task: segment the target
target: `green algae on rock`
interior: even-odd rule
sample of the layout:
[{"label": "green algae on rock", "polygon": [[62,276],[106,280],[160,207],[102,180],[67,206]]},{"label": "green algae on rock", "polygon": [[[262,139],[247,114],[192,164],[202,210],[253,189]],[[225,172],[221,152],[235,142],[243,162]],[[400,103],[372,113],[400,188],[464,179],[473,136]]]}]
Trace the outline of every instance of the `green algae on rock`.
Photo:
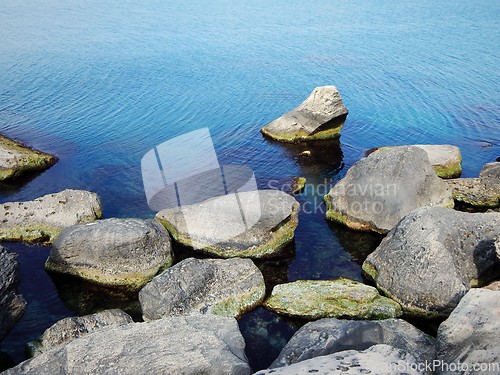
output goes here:
[{"label": "green algae on rock", "polygon": [[291,193],[295,195],[300,194],[305,191],[304,190],[306,185],[306,178],[302,177],[293,177],[292,181],[291,192]]},{"label": "green algae on rock", "polygon": [[18,143],[0,135],[0,181],[14,179],[27,172],[31,171],[42,170],[50,167],[58,161],[57,157],[43,153],[43,152],[32,150]]},{"label": "green algae on rock", "polygon": [[301,280],[289,283],[277,285],[273,288],[272,294],[263,304],[265,308],[276,313],[288,316],[308,319],[331,318],[370,319],[385,319],[398,317],[403,314],[400,305],[396,302],[380,295],[376,288],[348,279],[340,278],[336,280]]}]

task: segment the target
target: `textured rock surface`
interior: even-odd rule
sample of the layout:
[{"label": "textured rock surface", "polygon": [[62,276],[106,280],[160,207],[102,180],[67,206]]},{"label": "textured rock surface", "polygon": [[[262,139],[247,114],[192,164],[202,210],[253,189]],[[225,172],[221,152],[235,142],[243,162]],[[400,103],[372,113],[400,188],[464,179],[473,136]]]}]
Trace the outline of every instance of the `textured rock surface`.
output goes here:
[{"label": "textured rock surface", "polygon": [[133,323],[132,317],[117,308],[112,310],[105,310],[94,314],[78,317],[69,317],[58,321],[44,332],[38,341],[28,343],[27,347],[30,357],[37,356],[48,350],[69,340],[74,339],[95,331],[103,327],[111,325],[120,325]]},{"label": "textured rock surface", "polygon": [[276,285],[273,289],[271,296],[264,302],[264,306],[268,309],[279,314],[308,319],[316,319],[328,317],[338,317],[356,319],[386,319],[400,316],[402,312],[399,304],[385,297],[381,296],[375,288],[349,279],[340,278],[336,280],[301,280],[289,283]]},{"label": "textured rock surface", "polygon": [[166,270],[151,281],[138,293],[144,320],[152,320],[171,316],[188,315],[194,312],[207,313],[232,317],[238,317],[261,303],[265,295],[265,286],[262,274],[250,259],[235,258],[231,259],[202,259],[188,258]]},{"label": "textured rock surface", "polygon": [[398,349],[402,349],[413,355],[418,362],[432,362],[435,358],[435,343],[429,337],[407,322],[400,319],[391,319],[375,321],[340,320],[331,318],[307,323],[294,334],[275,361],[271,364],[270,368],[274,368],[286,366],[312,358],[331,354],[347,350],[365,350],[376,344],[386,344]]},{"label": "textured rock surface", "polygon": [[339,352],[334,354],[312,358],[289,366],[267,370],[259,371],[253,375],[263,375],[267,374],[280,375],[314,374],[321,375],[366,374],[383,375],[387,374],[396,375],[408,375],[425,374],[424,370],[420,371],[418,364],[413,356],[403,350],[394,348],[388,345],[379,344],[362,351],[351,350]]},{"label": "textured rock surface", "polygon": [[[255,210],[260,215],[260,219],[251,228],[232,238],[226,240],[226,234],[235,224],[231,219],[231,215],[224,215],[224,211],[216,212],[207,209],[203,206],[210,200],[184,207],[162,210],[155,216],[168,230],[175,241],[201,252],[226,258],[235,257],[265,258],[279,255],[282,249],[293,240],[295,229],[298,223],[298,216],[299,204],[293,197],[278,190],[259,190],[258,195],[260,202],[257,207],[250,205],[246,206],[246,211]],[[214,221],[214,217],[218,218],[218,226],[220,233],[207,229],[206,221]],[[196,223],[191,223],[188,229],[184,218],[182,210],[189,210],[191,219],[196,219]],[[240,200],[245,201],[247,195],[255,195],[255,192],[238,193]],[[230,199],[228,195],[214,198],[223,203],[225,199]],[[246,212],[247,216],[254,214]],[[222,209],[224,204],[219,204]]]},{"label": "textured rock surface", "polygon": [[499,247],[495,239],[500,237],[500,213],[468,213],[436,207],[424,207],[416,210],[407,215],[382,241],[378,248],[368,256],[363,265],[363,271],[375,281],[379,290],[399,302],[405,311],[410,314],[428,316],[446,316],[455,308],[460,300],[471,287],[484,285],[499,275]]},{"label": "textured rock surface", "polygon": [[172,254],[170,238],[166,230],[156,220],[124,219],[112,218],[89,223],[79,224],[63,230],[55,240],[45,266],[46,270],[69,274],[103,285],[131,290],[139,289],[155,276],[162,269],[168,267],[172,264]]},{"label": "textured rock surface", "polygon": [[[437,175],[442,178],[459,178],[462,172],[461,163],[462,159],[460,149],[456,146],[443,144],[445,145],[412,145],[418,147],[426,151],[432,166]],[[383,147],[376,149],[379,150],[393,148],[392,146],[388,147]]]},{"label": "textured rock surface", "polygon": [[6,337],[9,332],[21,318],[25,313],[27,306],[26,302],[20,292],[21,273],[16,254],[10,252],[5,248],[0,245],[0,342]]},{"label": "textured rock surface", "polygon": [[343,123],[342,121],[334,122],[335,119],[344,119],[348,112],[344,105],[336,87],[332,86],[324,86],[315,88],[308,98],[298,107],[275,120],[261,129],[261,133],[276,140],[286,142],[297,142],[306,140],[321,139],[329,139],[339,137],[339,133]]},{"label": "textured rock surface", "polygon": [[58,193],[49,194],[31,201],[21,202],[8,202],[0,205],[0,241],[15,241],[52,243],[61,230],[75,224],[93,221],[102,217],[102,209],[100,200],[97,194],[86,191],[68,189]]},{"label": "textured rock surface", "polygon": [[483,289],[487,289],[495,291],[500,291],[500,281],[494,281],[488,285],[483,287]]},{"label": "textured rock surface", "polygon": [[[444,366],[438,368],[437,374],[445,374],[449,375],[458,373],[477,374],[500,374],[500,292],[481,289],[471,289],[463,298],[447,320],[440,325],[437,336],[437,346],[438,352],[437,359],[447,364],[470,364],[471,368],[465,372],[451,371],[450,366],[447,370]],[[490,367],[480,367],[474,368],[471,364],[483,364]]]},{"label": "textured rock surface", "polygon": [[197,374],[216,375],[248,375],[251,371],[244,352],[245,343],[235,319],[217,316],[208,314],[204,315],[161,319],[150,322],[108,326],[74,340],[70,340],[38,356],[23,362],[14,368],[7,370],[4,374],[130,374],[164,374],[193,375]]},{"label": "textured rock surface", "polygon": [[498,180],[494,182],[500,182],[500,162],[494,162],[492,163],[488,163],[484,165],[479,175],[479,178],[484,179]]},{"label": "textured rock surface", "polygon": [[449,208],[453,208],[453,200],[451,190],[445,182],[437,176],[432,167],[425,151],[420,148],[412,146],[401,146],[375,152],[355,163],[348,171],[346,175],[325,197],[328,210],[326,214],[327,219],[336,221],[356,230],[371,230],[381,233],[386,233],[394,227],[404,216],[414,209],[423,206],[441,206]]},{"label": "textured rock surface", "polygon": [[25,173],[31,171],[47,169],[58,161],[57,157],[29,149],[20,144],[0,135],[0,181],[5,180],[14,179]]}]

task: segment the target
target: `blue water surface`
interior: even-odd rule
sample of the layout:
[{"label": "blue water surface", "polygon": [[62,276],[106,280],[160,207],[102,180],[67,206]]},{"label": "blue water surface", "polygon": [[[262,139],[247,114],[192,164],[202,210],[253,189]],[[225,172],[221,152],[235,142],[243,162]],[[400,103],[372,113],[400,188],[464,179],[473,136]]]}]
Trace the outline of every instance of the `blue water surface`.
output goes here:
[{"label": "blue water surface", "polygon": [[[359,249],[376,245],[377,239],[325,223],[320,184],[334,184],[371,147],[420,143],[459,145],[463,156],[463,177],[477,176],[483,164],[500,157],[500,4],[497,0],[455,1],[407,0],[376,2],[365,0],[312,1],[212,0],[162,1],[0,0],[0,133],[59,157],[60,162],[35,178],[14,186],[0,186],[0,202],[27,200],[68,188],[92,190],[101,196],[105,217],[151,217],[155,214],[147,207],[141,179],[140,160],[147,151],[164,141],[193,130],[208,126],[221,164],[243,164],[252,168],[262,188],[272,180],[304,175],[312,187],[298,198],[302,205],[316,209],[301,212],[292,260],[272,266],[282,280],[323,279],[345,276],[361,281],[360,265],[366,254]],[[309,146],[289,146],[266,140],[258,133],[261,127],[300,104],[316,86],[336,85],[349,112],[340,141],[327,144],[310,160],[299,155]],[[42,267],[50,248],[5,243],[6,248],[19,254],[24,277],[21,289],[28,303],[28,312],[1,345],[16,363],[24,359],[23,347],[61,317],[83,313],[62,300],[60,283],[56,288]],[[244,317],[241,324],[254,370],[267,366],[297,327],[260,308]]]}]

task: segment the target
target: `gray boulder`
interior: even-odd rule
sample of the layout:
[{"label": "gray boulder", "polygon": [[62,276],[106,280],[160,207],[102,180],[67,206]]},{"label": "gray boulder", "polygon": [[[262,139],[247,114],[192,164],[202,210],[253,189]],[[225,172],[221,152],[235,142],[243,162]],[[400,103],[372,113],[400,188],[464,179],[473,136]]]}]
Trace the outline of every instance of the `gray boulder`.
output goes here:
[{"label": "gray boulder", "polygon": [[157,276],[139,292],[139,299],[145,321],[159,319],[164,317],[186,315],[196,312],[204,314],[208,313],[230,317],[237,317],[260,304],[263,300],[265,295],[265,286],[262,274],[250,259],[235,258],[231,259],[203,259],[187,258]]},{"label": "gray boulder", "polygon": [[86,191],[68,189],[58,193],[49,194],[31,201],[23,202],[8,202],[0,205],[0,219],[3,223],[0,227],[0,241],[39,242],[50,245],[57,236],[63,229],[79,223],[83,223],[102,218],[102,209],[100,200],[97,194]]},{"label": "gray boulder", "polygon": [[[295,228],[298,224],[298,217],[299,203],[291,196],[278,190],[261,190],[238,193],[239,202],[243,202],[242,209],[233,207],[234,196],[226,195],[213,198],[191,205],[162,210],[156,215],[156,219],[165,226],[175,241],[196,251],[225,258],[238,257],[263,258],[275,257],[281,254],[284,247],[293,240]],[[237,227],[238,223],[237,219],[241,220],[242,216],[254,219],[255,224],[249,228],[244,228],[242,233]],[[227,235],[234,232],[234,236]]]},{"label": "gray boulder", "polygon": [[167,231],[156,220],[128,219],[111,218],[88,223],[80,224],[64,229],[55,240],[45,266],[45,270],[68,274],[102,285],[130,290],[138,290],[154,277],[157,273],[171,265],[173,258],[170,239]]},{"label": "gray boulder", "polygon": [[6,337],[9,332],[22,317],[26,311],[27,305],[20,292],[21,272],[16,254],[10,252],[5,248],[0,245],[0,342]]},{"label": "gray boulder", "polygon": [[407,314],[432,317],[449,315],[470,288],[484,285],[500,274],[499,246],[495,239],[500,238],[500,213],[468,213],[436,207],[425,207],[412,211],[385,237],[375,251],[367,257],[363,265],[363,270],[376,284],[379,290],[400,303]]},{"label": "gray boulder", "polygon": [[288,142],[292,143],[309,140],[326,139],[338,138],[343,125],[343,121],[348,112],[344,105],[336,87],[332,86],[325,86],[315,88],[308,98],[296,108],[270,123],[261,129],[261,133],[277,141]]},{"label": "gray boulder", "polygon": [[260,371],[253,375],[263,375],[267,374],[280,375],[315,374],[319,375],[346,374],[361,374],[384,375],[388,374],[395,375],[410,375],[425,374],[425,364],[421,364],[416,361],[415,357],[403,350],[388,345],[380,344],[375,345],[364,351],[348,350],[325,356],[321,356],[306,360],[284,367]]},{"label": "gray boulder", "polygon": [[386,344],[398,349],[402,349],[414,356],[419,363],[426,362],[432,362],[435,358],[435,345],[433,340],[422,332],[404,320],[398,319],[392,319],[376,321],[342,320],[330,318],[307,323],[296,332],[283,349],[277,359],[271,364],[270,368],[274,368],[286,366],[312,358],[331,354],[347,350],[365,350],[376,344]]},{"label": "gray boulder", "polygon": [[465,374],[500,374],[500,324],[499,320],[500,304],[500,292],[481,289],[471,289],[463,298],[447,320],[439,326],[437,337],[437,360],[443,364],[437,367],[436,373],[449,375],[458,373]]},{"label": "gray boulder", "polygon": [[43,332],[39,340],[35,342],[31,342],[27,344],[26,350],[30,357],[37,356],[69,340],[74,339],[95,331],[103,327],[111,325],[120,325],[133,323],[132,318],[122,310],[116,309],[111,310],[105,310],[94,314],[78,317],[70,317],[60,320]]},{"label": "gray boulder", "polygon": [[0,136],[0,181],[14,179],[27,172],[46,169],[55,164],[58,160],[58,158],[41,152],[32,150],[24,146],[5,137]]},{"label": "gray boulder", "polygon": [[76,339],[65,342],[38,356],[23,362],[3,373],[7,375],[18,374],[132,374],[164,374],[193,375],[197,374],[216,375],[248,375],[251,371],[244,352],[245,343],[235,319],[207,314],[207,315],[167,318],[149,322],[107,326]]},{"label": "gray boulder", "polygon": [[324,197],[328,208],[326,218],[340,223],[357,230],[370,230],[380,233],[386,233],[390,230],[409,212],[419,207],[428,206],[440,206],[452,209],[454,204],[450,189],[446,183],[435,174],[425,150],[414,146],[403,146],[375,152],[355,163],[348,171],[345,177]]},{"label": "gray boulder", "polygon": [[278,314],[305,319],[316,319],[330,317],[338,317],[356,319],[384,319],[398,317],[402,314],[401,307],[394,301],[380,295],[376,288],[351,280],[343,278],[335,280],[303,280],[277,285],[273,288],[271,295],[264,303],[265,308]]},{"label": "gray boulder", "polygon": [[495,182],[500,182],[500,162],[492,162],[494,163],[489,163],[485,164],[479,174],[479,178],[483,179],[487,179],[496,180]]}]

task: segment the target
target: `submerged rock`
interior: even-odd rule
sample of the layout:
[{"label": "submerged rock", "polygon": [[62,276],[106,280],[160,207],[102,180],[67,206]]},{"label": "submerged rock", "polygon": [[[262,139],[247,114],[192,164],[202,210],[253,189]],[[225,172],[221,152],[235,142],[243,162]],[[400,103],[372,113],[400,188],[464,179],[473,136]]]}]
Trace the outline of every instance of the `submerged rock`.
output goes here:
[{"label": "submerged rock", "polygon": [[0,136],[0,181],[14,179],[27,172],[46,169],[53,165],[58,161],[57,157],[46,154],[42,152],[32,150],[24,146],[5,137]]},{"label": "submerged rock", "polygon": [[73,275],[92,282],[106,286],[122,288],[128,290],[138,290],[150,280],[161,270],[171,265],[173,260],[170,238],[167,231],[156,220],[128,219],[111,218],[94,222],[75,225],[62,231],[54,242],[49,256],[45,265],[45,270]]},{"label": "submerged rock", "polygon": [[300,177],[293,177],[292,182],[291,189],[291,193],[294,194],[294,195],[303,193],[306,185],[306,178]]},{"label": "submerged rock", "polygon": [[97,194],[86,191],[68,189],[58,193],[49,194],[31,201],[21,202],[8,202],[0,205],[0,219],[2,223],[0,227],[0,241],[40,242],[46,244],[51,244],[57,236],[63,229],[79,223],[83,223],[102,218],[102,209],[100,200]]},{"label": "submerged rock", "polygon": [[330,139],[339,137],[343,122],[348,112],[344,105],[336,87],[332,86],[324,86],[315,88],[308,98],[296,108],[270,123],[260,130],[262,134],[278,141],[294,143],[307,140]]},{"label": "submerged rock", "polygon": [[10,252],[2,246],[0,246],[0,342],[5,338],[10,331],[22,317],[26,310],[27,306],[26,302],[20,292],[21,272],[19,264],[16,254]]},{"label": "submerged rock", "polygon": [[286,366],[312,358],[331,354],[347,350],[365,350],[376,344],[386,344],[398,349],[402,349],[414,356],[419,363],[432,362],[435,358],[435,344],[429,337],[407,322],[400,319],[391,319],[376,321],[342,320],[331,318],[327,318],[305,324],[298,330],[283,349],[277,359],[271,364],[270,368],[276,368]]},{"label": "submerged rock", "polygon": [[401,304],[407,314],[430,317],[447,316],[457,305],[470,288],[484,285],[500,274],[500,249],[497,240],[500,236],[500,213],[468,213],[436,207],[426,207],[415,210],[406,216],[384,239],[376,250],[368,256],[363,265],[363,270],[376,284],[378,289]]},{"label": "submerged rock", "polygon": [[328,208],[326,215],[327,219],[338,222],[356,230],[370,230],[380,233],[386,233],[394,227],[404,216],[414,209],[423,206],[440,206],[452,209],[454,204],[450,189],[446,183],[436,175],[430,163],[426,152],[419,147],[409,146],[401,146],[375,152],[355,163],[346,174],[324,198]]},{"label": "submerged rock", "polygon": [[424,367],[419,365],[416,359],[410,354],[400,349],[395,348],[388,345],[381,344],[375,345],[364,351],[348,350],[325,356],[321,356],[306,360],[284,367],[260,371],[253,375],[264,375],[268,374],[279,375],[314,374],[320,375],[343,374],[371,374],[380,375],[384,374],[399,375],[420,375],[425,374]]},{"label": "submerged rock", "polygon": [[201,315],[161,319],[149,322],[107,326],[76,339],[65,342],[38,356],[23,362],[15,367],[4,372],[5,375],[24,374],[173,374],[193,375],[197,374],[216,375],[248,375],[251,371],[244,352],[245,344],[235,319],[208,314]]},{"label": "submerged rock", "polygon": [[69,317],[58,321],[44,332],[38,341],[27,343],[27,351],[30,357],[37,356],[69,340],[74,339],[95,331],[103,327],[111,325],[120,325],[133,323],[132,319],[129,315],[118,309],[100,311],[94,314],[78,317]]},{"label": "submerged rock", "polygon": [[[259,190],[258,192],[254,191],[238,193],[238,199],[242,202],[250,202],[243,205],[242,212],[236,212],[240,221],[243,214],[248,218],[253,216],[256,222],[252,227],[248,228],[241,233],[235,227],[237,223],[234,217],[235,212],[227,212],[226,207],[232,210],[231,201],[235,197],[227,195],[209,199],[205,201],[191,205],[163,210],[156,215],[156,219],[166,227],[175,241],[196,251],[225,258],[238,257],[261,258],[268,258],[280,255],[285,246],[294,239],[294,231],[298,223],[298,216],[299,204],[292,196],[277,190]],[[232,238],[228,238],[228,233],[239,233]],[[189,215],[189,226],[185,219],[185,215]]]},{"label": "submerged rock", "polygon": [[354,319],[385,319],[399,317],[402,313],[400,305],[386,297],[381,296],[375,288],[349,279],[340,278],[336,280],[301,280],[289,283],[277,285],[273,288],[272,294],[264,303],[265,308],[276,313],[288,316],[309,319],[316,319],[330,317],[338,317]]},{"label": "submerged rock", "polygon": [[196,312],[206,314],[206,313],[231,317],[237,317],[260,304],[263,300],[265,295],[265,286],[262,274],[250,259],[204,259],[188,258],[168,269],[148,283],[139,293],[139,299],[145,321],[174,316],[187,315]]},{"label": "submerged rock", "polygon": [[[465,295],[446,321],[439,326],[437,337],[437,360],[444,364],[438,367],[436,373],[450,375],[458,372],[469,374],[500,374],[500,324],[499,320],[500,304],[500,292],[481,289],[472,289]],[[461,365],[464,371],[457,370],[457,365]],[[471,367],[465,370],[465,365],[469,365]]]}]

